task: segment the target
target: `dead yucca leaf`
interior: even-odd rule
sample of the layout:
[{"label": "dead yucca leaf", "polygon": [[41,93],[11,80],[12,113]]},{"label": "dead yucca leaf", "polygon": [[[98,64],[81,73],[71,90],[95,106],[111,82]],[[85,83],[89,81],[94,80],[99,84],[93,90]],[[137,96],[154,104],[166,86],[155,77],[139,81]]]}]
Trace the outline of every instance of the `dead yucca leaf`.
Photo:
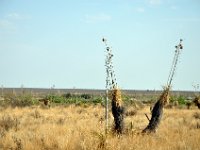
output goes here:
[{"label": "dead yucca leaf", "polygon": [[200,96],[196,96],[193,101],[193,102],[198,108],[199,110],[200,108]]},{"label": "dead yucca leaf", "polygon": [[169,102],[169,87],[166,87],[161,95],[155,104],[152,110],[151,109],[151,113],[152,115],[150,120],[148,117],[149,122],[148,126],[142,131],[143,133],[150,132],[156,132],[156,130],[161,120],[163,113],[163,109],[165,104]]},{"label": "dead yucca leaf", "polygon": [[159,99],[160,102],[164,105],[168,104],[169,102],[170,97],[169,94],[170,88],[168,87],[164,87],[164,90]]},{"label": "dead yucca leaf", "polygon": [[121,91],[117,88],[116,88],[112,90],[112,98],[111,96],[112,102],[112,112],[114,119],[114,127],[113,131],[118,134],[121,134],[123,130],[123,120],[124,108],[122,106]]},{"label": "dead yucca leaf", "polygon": [[120,107],[122,104],[121,91],[117,88],[116,88],[112,90],[110,94],[111,97],[110,98],[112,101],[116,103],[116,106]]}]

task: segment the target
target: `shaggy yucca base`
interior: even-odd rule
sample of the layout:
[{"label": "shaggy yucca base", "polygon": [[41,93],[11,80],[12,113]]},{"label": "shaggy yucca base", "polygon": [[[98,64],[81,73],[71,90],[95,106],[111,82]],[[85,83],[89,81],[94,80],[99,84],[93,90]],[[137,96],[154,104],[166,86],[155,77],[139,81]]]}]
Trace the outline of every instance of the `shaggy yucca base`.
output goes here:
[{"label": "shaggy yucca base", "polygon": [[193,102],[200,110],[200,96],[196,96],[193,101]]},{"label": "shaggy yucca base", "polygon": [[123,118],[124,108],[122,106],[121,92],[120,90],[116,88],[117,89],[114,89],[110,92],[112,92],[111,96],[112,94],[112,112],[114,119],[114,132],[118,133],[116,134],[121,134],[123,130]]},{"label": "shaggy yucca base", "polygon": [[150,118],[148,126],[143,130],[143,133],[148,132],[155,132],[159,124],[163,114],[163,109],[166,103],[167,104],[169,101],[169,87],[167,87],[167,89],[166,87],[158,100],[155,104],[151,112],[152,116],[151,114],[151,120]]},{"label": "shaggy yucca base", "polygon": [[109,96],[110,94],[109,98],[116,103],[116,106],[121,106],[122,104],[121,92],[120,89],[116,88],[112,90],[111,89]]}]

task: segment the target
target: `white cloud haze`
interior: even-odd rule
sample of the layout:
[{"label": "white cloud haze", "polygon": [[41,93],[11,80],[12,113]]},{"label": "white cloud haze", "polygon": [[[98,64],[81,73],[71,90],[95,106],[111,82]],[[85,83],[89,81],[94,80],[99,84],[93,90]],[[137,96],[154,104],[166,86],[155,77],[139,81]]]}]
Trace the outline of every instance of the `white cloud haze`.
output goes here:
[{"label": "white cloud haze", "polygon": [[111,20],[111,16],[103,13],[99,13],[101,14],[91,15],[87,15],[89,14],[85,15],[85,22],[88,23],[94,23],[107,22]]}]

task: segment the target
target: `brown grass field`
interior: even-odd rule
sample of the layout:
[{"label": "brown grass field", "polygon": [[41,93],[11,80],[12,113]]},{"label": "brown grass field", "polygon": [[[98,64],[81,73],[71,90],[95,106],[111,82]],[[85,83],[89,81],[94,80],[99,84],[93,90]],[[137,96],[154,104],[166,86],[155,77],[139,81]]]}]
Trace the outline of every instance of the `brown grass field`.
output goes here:
[{"label": "brown grass field", "polygon": [[[191,110],[174,108],[172,109],[165,109],[161,123],[156,133],[150,134],[141,134],[141,131],[147,126],[148,121],[144,114],[146,113],[150,116],[149,107],[145,106],[144,108],[137,110],[137,112],[130,115],[125,116],[125,126],[124,133],[121,137],[113,135],[111,131],[105,137],[104,130],[104,109],[101,105],[80,106],[71,105],[67,106],[56,106],[49,109],[37,106],[18,108],[19,107],[13,108],[10,107],[6,108],[0,108],[0,149],[25,150],[77,150],[94,150],[98,149],[119,150],[200,150],[200,111],[196,108],[192,108]],[[113,121],[112,115],[110,114],[109,124],[111,130]],[[129,107],[125,111],[134,111],[134,108]]]}]

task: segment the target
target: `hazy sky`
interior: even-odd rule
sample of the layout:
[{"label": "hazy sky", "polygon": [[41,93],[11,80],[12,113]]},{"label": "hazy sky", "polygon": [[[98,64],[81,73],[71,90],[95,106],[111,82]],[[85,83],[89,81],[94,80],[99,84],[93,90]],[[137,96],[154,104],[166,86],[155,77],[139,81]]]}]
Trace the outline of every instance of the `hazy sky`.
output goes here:
[{"label": "hazy sky", "polygon": [[123,89],[162,89],[162,85],[166,84],[172,61],[175,49],[175,45],[179,43],[179,39],[183,38],[183,42],[184,48],[181,54],[176,73],[173,82],[173,90],[193,90],[192,84],[200,84],[200,0],[0,0],[0,85],[7,87],[19,87],[23,84],[26,87],[39,87],[48,88],[53,85],[57,88],[105,88],[105,81],[106,75],[104,63],[105,59],[105,47],[101,40],[105,36],[113,49],[114,56],[113,61],[118,84]]}]

